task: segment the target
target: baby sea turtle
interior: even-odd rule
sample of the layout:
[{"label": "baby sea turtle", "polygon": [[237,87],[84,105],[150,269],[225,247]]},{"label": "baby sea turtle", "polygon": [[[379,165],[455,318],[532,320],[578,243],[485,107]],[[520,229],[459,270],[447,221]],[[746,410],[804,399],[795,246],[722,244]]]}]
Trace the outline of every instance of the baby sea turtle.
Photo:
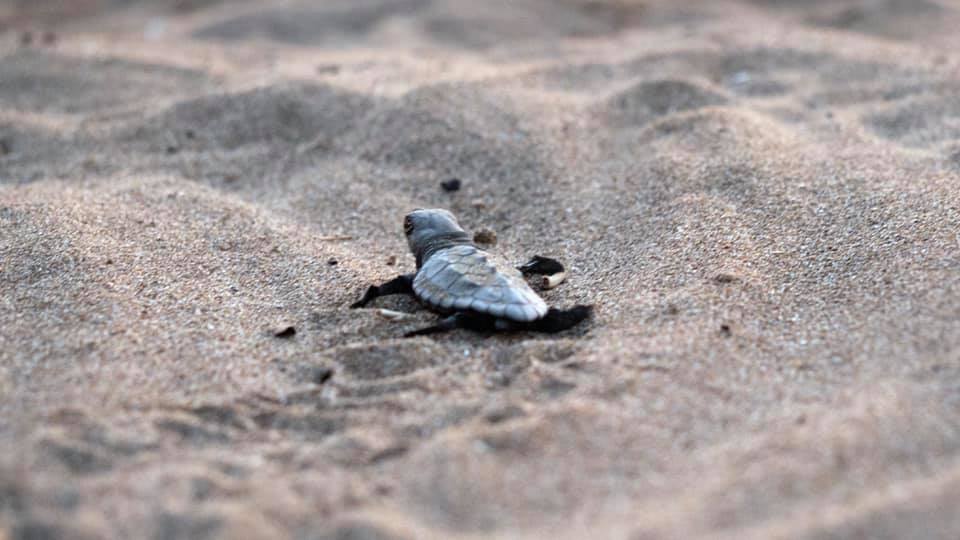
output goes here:
[{"label": "baby sea turtle", "polygon": [[411,250],[416,258],[417,271],[413,274],[402,275],[379,286],[370,286],[362,298],[350,308],[360,308],[379,296],[398,294],[411,294],[432,310],[445,315],[435,325],[407,333],[406,337],[436,333],[461,328],[483,331],[504,330],[527,330],[552,333],[569,329],[590,316],[593,307],[580,305],[567,310],[552,309],[531,289],[523,278],[523,274],[560,274],[564,267],[555,260],[538,256],[516,269],[496,261],[492,255],[477,247],[449,211],[441,209],[418,209],[404,217],[404,230]]}]

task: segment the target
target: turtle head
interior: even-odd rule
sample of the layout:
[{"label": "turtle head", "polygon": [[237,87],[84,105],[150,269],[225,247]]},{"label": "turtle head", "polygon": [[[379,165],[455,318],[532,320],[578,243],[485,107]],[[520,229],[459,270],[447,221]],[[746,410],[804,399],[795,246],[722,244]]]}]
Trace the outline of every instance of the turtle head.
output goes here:
[{"label": "turtle head", "polygon": [[451,246],[471,243],[467,234],[459,224],[453,214],[443,209],[416,209],[405,216],[403,224],[409,247],[417,259],[418,266],[435,251]]}]

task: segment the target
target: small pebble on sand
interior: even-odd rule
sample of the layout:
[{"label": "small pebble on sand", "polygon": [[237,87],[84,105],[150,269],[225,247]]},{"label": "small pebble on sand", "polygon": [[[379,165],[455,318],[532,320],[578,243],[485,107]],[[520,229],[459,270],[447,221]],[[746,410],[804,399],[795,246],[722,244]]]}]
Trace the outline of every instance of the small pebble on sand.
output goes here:
[{"label": "small pebble on sand", "polygon": [[481,228],[476,231],[474,235],[473,239],[475,243],[490,245],[495,245],[497,242],[497,237],[496,233],[492,230],[488,228]]},{"label": "small pebble on sand", "polygon": [[441,183],[442,189],[447,192],[455,192],[460,190],[462,184],[460,179],[456,178],[452,178]]},{"label": "small pebble on sand", "polygon": [[292,337],[296,335],[296,328],[291,325],[286,326],[282,326],[275,330],[273,333],[275,337],[283,339],[287,339]]}]

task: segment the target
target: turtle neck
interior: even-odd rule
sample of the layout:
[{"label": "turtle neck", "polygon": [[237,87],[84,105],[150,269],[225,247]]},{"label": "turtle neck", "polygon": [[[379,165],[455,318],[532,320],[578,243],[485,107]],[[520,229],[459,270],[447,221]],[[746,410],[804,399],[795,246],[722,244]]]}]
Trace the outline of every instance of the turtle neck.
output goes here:
[{"label": "turtle neck", "polygon": [[460,245],[474,245],[468,234],[463,231],[453,231],[455,232],[443,233],[433,236],[421,246],[414,251],[418,271],[423,263],[438,251]]}]

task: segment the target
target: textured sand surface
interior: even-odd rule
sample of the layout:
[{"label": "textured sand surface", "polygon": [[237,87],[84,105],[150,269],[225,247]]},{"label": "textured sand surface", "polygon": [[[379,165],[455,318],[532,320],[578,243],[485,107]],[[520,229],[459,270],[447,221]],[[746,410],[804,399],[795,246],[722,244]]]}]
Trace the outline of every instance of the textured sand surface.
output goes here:
[{"label": "textured sand surface", "polygon": [[[0,538],[296,538],[300,539],[577,538],[944,538],[960,538],[960,55],[960,6],[945,0],[742,1],[524,0],[139,1],[99,0],[8,1],[0,5]],[[375,306],[414,313],[401,322],[346,308],[369,285],[415,268],[402,236],[401,217],[414,207],[448,207],[470,231],[487,227],[498,235],[497,253],[519,263],[538,253],[566,261],[570,279],[542,296],[552,305],[595,304],[595,320],[561,335],[477,335],[460,331],[430,339],[398,337],[434,319],[408,298],[380,298]],[[439,189],[452,176],[464,183],[455,194]]]}]

